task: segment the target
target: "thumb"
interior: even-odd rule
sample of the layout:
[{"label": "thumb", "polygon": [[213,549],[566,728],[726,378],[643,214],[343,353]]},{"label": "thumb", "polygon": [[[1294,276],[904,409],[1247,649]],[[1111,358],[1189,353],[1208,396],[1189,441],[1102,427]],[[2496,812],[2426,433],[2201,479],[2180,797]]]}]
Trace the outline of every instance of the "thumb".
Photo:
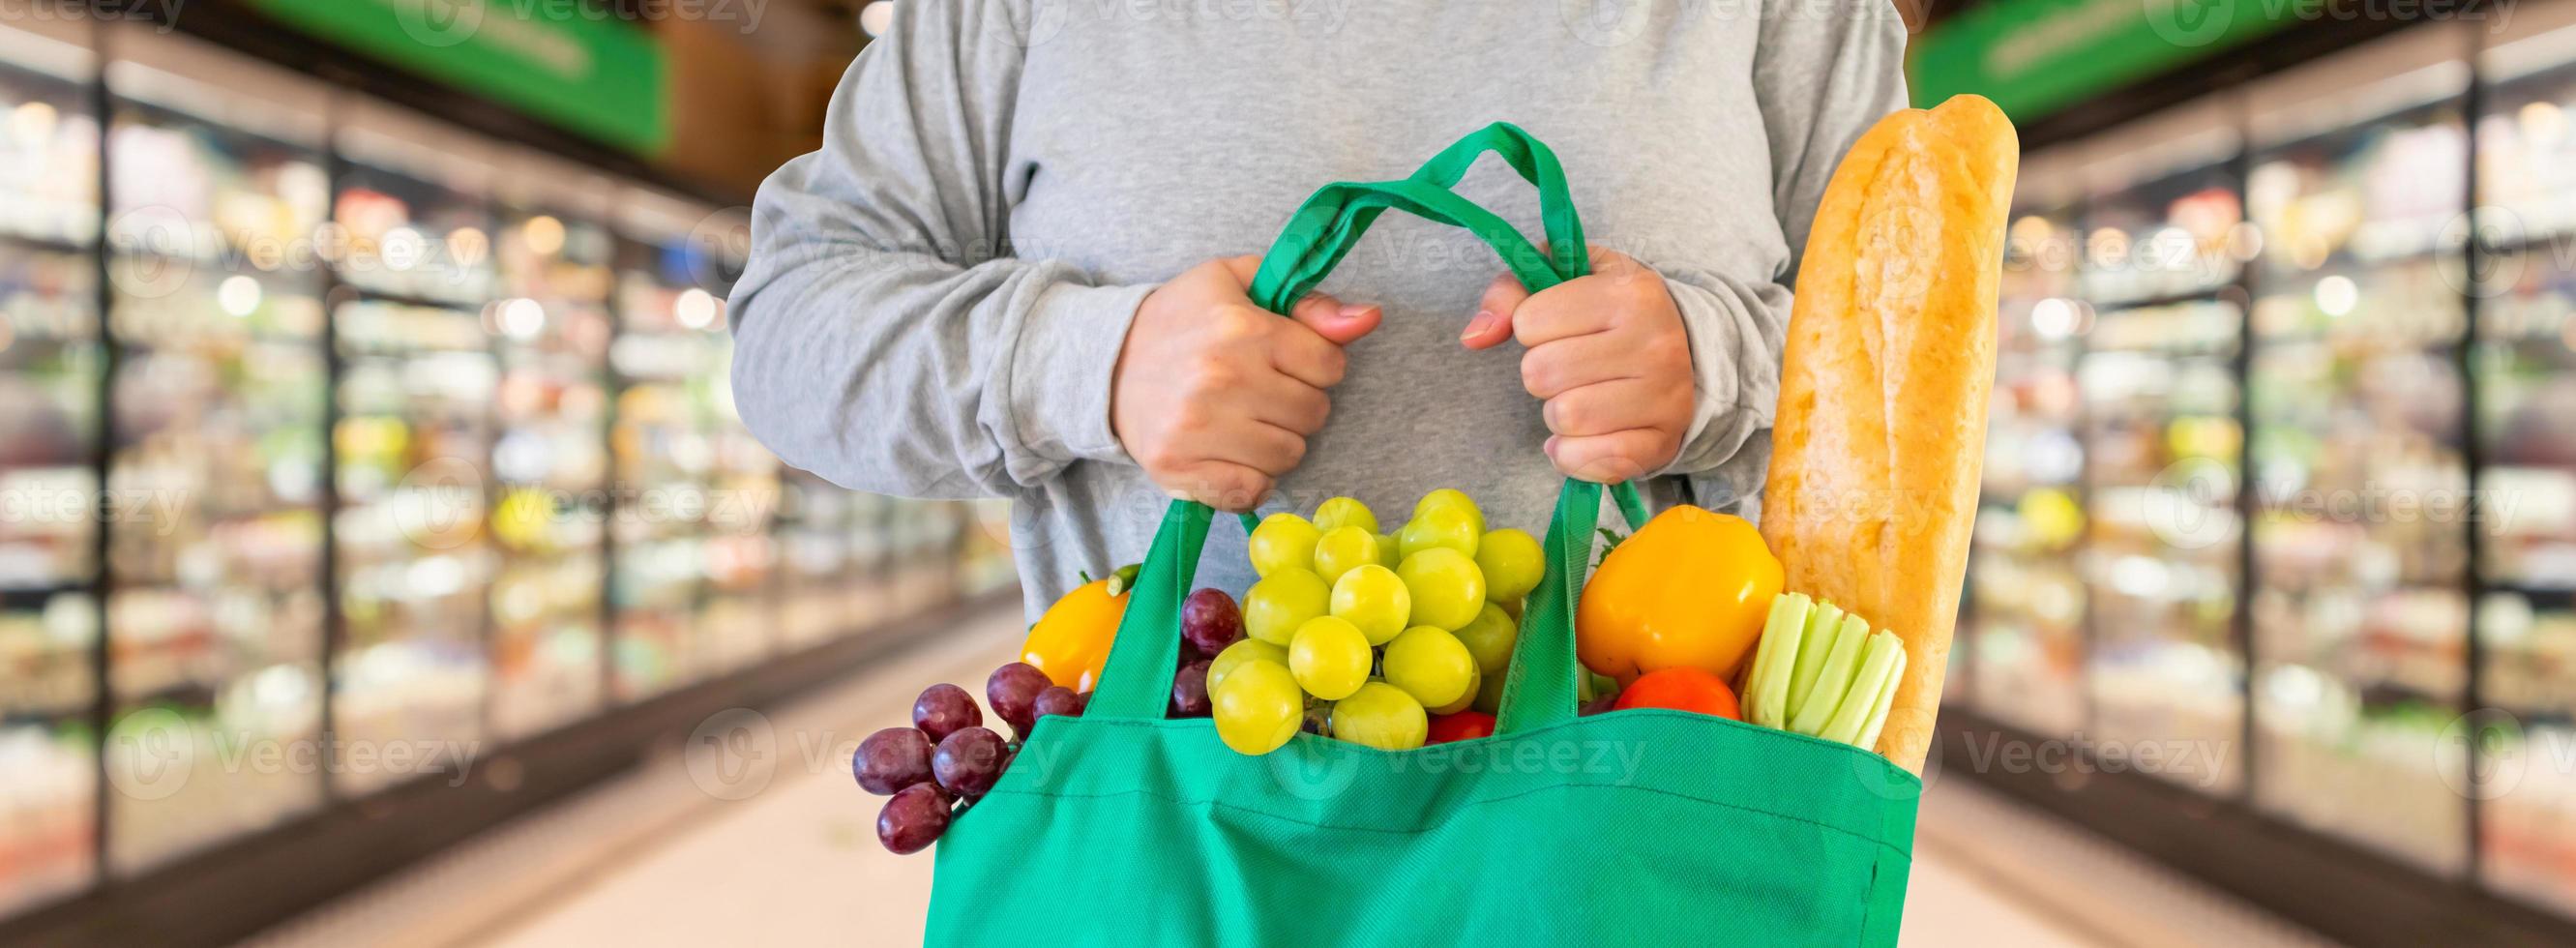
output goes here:
[{"label": "thumb", "polygon": [[1291,309],[1290,318],[1337,345],[1348,345],[1365,336],[1378,327],[1382,319],[1382,310],[1375,305],[1345,304],[1326,294],[1316,293],[1304,297]]}]

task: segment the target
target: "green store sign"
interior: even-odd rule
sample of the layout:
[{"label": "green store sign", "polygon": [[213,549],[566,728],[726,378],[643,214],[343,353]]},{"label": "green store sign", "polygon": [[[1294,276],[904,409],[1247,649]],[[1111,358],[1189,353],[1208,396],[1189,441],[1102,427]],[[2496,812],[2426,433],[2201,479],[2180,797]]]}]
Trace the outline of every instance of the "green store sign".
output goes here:
[{"label": "green store sign", "polygon": [[1971,9],[1912,43],[1908,80],[1915,102],[1926,107],[1963,92],[1987,96],[2016,121],[2035,120],[2083,98],[2181,66],[2278,30],[2322,8],[2325,0],[1996,0]]},{"label": "green store sign", "polygon": [[653,154],[667,145],[671,133],[666,98],[667,61],[650,33],[574,0],[251,0],[252,4],[283,23],[446,84],[508,104],[565,129],[636,153]]}]

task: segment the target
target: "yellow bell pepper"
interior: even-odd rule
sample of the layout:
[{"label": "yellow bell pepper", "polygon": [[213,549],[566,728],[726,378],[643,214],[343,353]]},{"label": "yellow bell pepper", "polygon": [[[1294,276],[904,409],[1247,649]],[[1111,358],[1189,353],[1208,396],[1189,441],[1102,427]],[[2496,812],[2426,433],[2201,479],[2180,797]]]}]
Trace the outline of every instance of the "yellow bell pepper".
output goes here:
[{"label": "yellow bell pepper", "polygon": [[1087,695],[1097,684],[1130,598],[1129,594],[1138,569],[1130,565],[1105,578],[1074,588],[1050,606],[1030,630],[1019,659],[1045,673],[1053,683]]},{"label": "yellow bell pepper", "polygon": [[1646,673],[1673,667],[1697,667],[1731,683],[1759,639],[1772,601],[1782,590],[1785,572],[1752,524],[1742,518],[1685,505],[1663,511],[1613,549],[1585,585],[1576,615],[1578,654],[1585,667],[1618,679],[1624,685]]}]

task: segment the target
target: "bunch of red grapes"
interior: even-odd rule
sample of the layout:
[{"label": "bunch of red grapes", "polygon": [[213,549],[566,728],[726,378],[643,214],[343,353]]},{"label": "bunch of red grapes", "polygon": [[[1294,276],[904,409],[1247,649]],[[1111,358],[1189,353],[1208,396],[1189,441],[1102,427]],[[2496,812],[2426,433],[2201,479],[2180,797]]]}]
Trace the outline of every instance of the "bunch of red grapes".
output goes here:
[{"label": "bunch of red grapes", "polygon": [[[859,785],[871,793],[890,796],[876,820],[879,841],[894,854],[910,854],[928,847],[944,832],[955,816],[995,787],[1039,719],[1048,715],[1081,716],[1088,697],[1055,683],[1036,667],[1015,661],[996,669],[986,682],[986,698],[995,716],[1012,728],[1009,741],[983,725],[983,714],[967,691],[951,683],[934,684],[919,694],[912,710],[912,726],[881,729],[862,741],[854,754],[853,769]],[[1209,658],[1244,635],[1236,602],[1219,589],[1201,589],[1188,598],[1183,611],[1181,661],[1167,710],[1170,717],[1206,717],[1210,711],[1206,680]]]}]

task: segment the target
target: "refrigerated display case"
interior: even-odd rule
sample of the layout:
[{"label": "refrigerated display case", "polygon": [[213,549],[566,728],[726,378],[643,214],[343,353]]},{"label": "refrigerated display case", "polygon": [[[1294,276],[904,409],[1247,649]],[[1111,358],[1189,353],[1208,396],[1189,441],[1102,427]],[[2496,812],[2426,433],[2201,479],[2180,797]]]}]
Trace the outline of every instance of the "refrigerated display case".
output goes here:
[{"label": "refrigerated display case", "polygon": [[2576,745],[2576,548],[2576,280],[2564,252],[2576,238],[2576,179],[2570,176],[2569,110],[2576,109],[2576,26],[2497,47],[2485,61],[2486,105],[2475,130],[2479,160],[2480,264],[2472,364],[2480,493],[2495,500],[2473,529],[2480,593],[2475,632],[2481,649],[2481,705],[2496,709],[2493,757],[2512,769],[2489,768],[2479,844],[2487,884],[2576,916],[2576,772],[2558,765]]},{"label": "refrigerated display case", "polygon": [[[321,586],[327,381],[320,274],[297,253],[322,220],[328,200],[320,87],[203,50],[136,34],[106,69],[113,109],[109,123],[109,334],[117,350],[112,379],[108,496],[136,499],[140,508],[109,523],[107,626],[114,713],[106,744],[134,751],[109,756],[109,867],[124,875],[315,808],[322,798],[318,777],[286,768],[195,766],[246,746],[312,741],[320,732],[325,601]],[[174,763],[185,780],[161,779]]]},{"label": "refrigerated display case", "polygon": [[98,689],[92,660],[98,633],[94,454],[98,441],[98,394],[105,356],[97,313],[96,267],[98,125],[87,103],[93,56],[76,36],[44,35],[0,26],[0,495],[9,506],[0,516],[0,775],[0,881],[0,915],[81,889],[93,875],[97,756],[90,716]]},{"label": "refrigerated display case", "polygon": [[2325,62],[2257,94],[2246,204],[2265,236],[2254,300],[2250,467],[2261,503],[2254,525],[2254,639],[2257,805],[2447,875],[2464,871],[2468,857],[2467,808],[2458,794],[2466,755],[2445,750],[2439,732],[2464,709],[2470,607],[2468,530],[2451,505],[2469,496],[2462,347],[2466,340],[2465,261],[2462,244],[2442,236],[2466,198],[2466,66],[2448,45],[2423,51],[2424,62],[2391,61],[2412,51],[2384,50],[2371,61]]},{"label": "refrigerated display case", "polygon": [[490,529],[502,558],[491,596],[492,729],[503,738],[523,737],[596,711],[604,698],[609,464],[607,447],[609,311],[614,243],[607,226],[614,195],[611,183],[555,162],[525,156],[507,174],[497,246],[504,297],[483,311],[502,371],[494,399],[500,431],[492,448]]},{"label": "refrigerated display case", "polygon": [[500,370],[486,321],[495,293],[489,160],[473,144],[380,110],[362,110],[336,132],[341,165],[335,184],[332,223],[340,243],[332,271],[342,287],[333,308],[338,378],[334,440],[338,510],[333,523],[341,628],[332,673],[332,726],[343,759],[334,779],[348,792],[363,793],[416,775],[359,761],[398,744],[480,741],[491,665],[486,658],[487,605],[501,556],[485,526]]},{"label": "refrigerated display case", "polygon": [[2088,330],[2079,367],[2087,536],[2077,562],[2084,577],[2090,638],[2086,663],[2094,732],[2103,740],[2125,745],[2162,744],[2196,749],[2143,772],[2203,793],[2232,794],[2243,776],[2235,753],[2243,728],[2244,668],[2236,635],[2241,577],[2239,365],[2245,296],[2239,280],[2260,241],[2245,222],[2232,112],[2222,104],[2176,112],[2103,145],[2121,159],[2092,163],[2095,190],[2086,201]]},{"label": "refrigerated display case", "polygon": [[2080,408],[2074,369],[2091,309],[2075,295],[2083,240],[2075,214],[2076,180],[2069,164],[2041,159],[2025,169],[2008,232],[2000,305],[1997,379],[1991,402],[1984,482],[1971,551],[1971,585],[1966,595],[1967,672],[1950,678],[1965,683],[1967,702],[1997,718],[2042,735],[2067,736],[2082,729],[2085,711],[2082,677],[2085,592],[2069,555],[2086,528],[2080,493],[2084,450],[2075,435]]},{"label": "refrigerated display case", "polygon": [[[0,559],[0,942],[227,939],[275,920],[281,889],[298,905],[624,766],[670,718],[772,700],[865,661],[884,634],[915,634],[966,590],[991,589],[1007,577],[1006,547],[965,534],[969,506],[860,495],[782,468],[743,428],[731,402],[722,296],[743,222],[556,157],[525,154],[434,119],[143,25],[99,27],[115,56],[98,63],[84,46],[96,23],[0,23],[0,435]],[[236,871],[229,859],[252,852],[314,878]]]},{"label": "refrigerated display case", "polygon": [[770,649],[776,620],[765,604],[777,555],[766,528],[779,497],[778,463],[741,426],[728,386],[731,347],[721,300],[706,288],[739,264],[696,238],[710,212],[673,199],[639,197],[622,203],[615,297],[619,334],[609,358],[618,382],[612,443],[617,481],[640,501],[619,514],[614,526],[613,599],[616,607],[613,687],[621,698],[642,697],[756,660]]},{"label": "refrigerated display case", "polygon": [[[2006,268],[1995,412],[1980,519],[1961,631],[1973,688],[1945,717],[1948,751],[2063,734],[2010,710],[2029,696],[2024,629],[1997,619],[2044,585],[1996,541],[2030,535],[2028,364],[2015,331],[2038,321],[2077,324],[2080,409],[2039,427],[2080,433],[2080,482],[2060,518],[2083,532],[2063,553],[2084,575],[2085,738],[2116,744],[2181,739],[2203,745],[2218,780],[2083,751],[2069,771],[1976,770],[1980,779],[2188,870],[2206,874],[2342,939],[2565,943],[2576,915],[2576,786],[2564,765],[2576,737],[2576,391],[2576,126],[2576,2],[2518,8],[2513,17],[2424,18],[2396,31],[2308,19],[2279,23],[2281,43],[2250,43],[2128,85],[2105,80],[2082,108],[2023,110],[2024,177],[2013,229],[2081,227],[2085,244],[2073,307],[2036,309],[2060,292]],[[1981,10],[1978,29],[1916,39],[1946,49],[1930,88],[1989,81],[1963,65],[2036,36],[2055,8],[2033,1]],[[2066,205],[2030,188],[2063,163],[2087,167],[2096,187]]]},{"label": "refrigerated display case", "polygon": [[958,594],[971,599],[1016,587],[1018,578],[1011,540],[1012,504],[1007,500],[988,498],[969,502],[963,512],[969,526],[961,535],[961,551],[956,572]]},{"label": "refrigerated display case", "polygon": [[777,632],[781,648],[792,653],[842,632],[850,623],[867,621],[867,613],[851,611],[850,591],[862,582],[862,569],[853,528],[859,509],[855,496],[804,470],[786,467],[781,478],[781,503],[775,515],[779,560]]}]

